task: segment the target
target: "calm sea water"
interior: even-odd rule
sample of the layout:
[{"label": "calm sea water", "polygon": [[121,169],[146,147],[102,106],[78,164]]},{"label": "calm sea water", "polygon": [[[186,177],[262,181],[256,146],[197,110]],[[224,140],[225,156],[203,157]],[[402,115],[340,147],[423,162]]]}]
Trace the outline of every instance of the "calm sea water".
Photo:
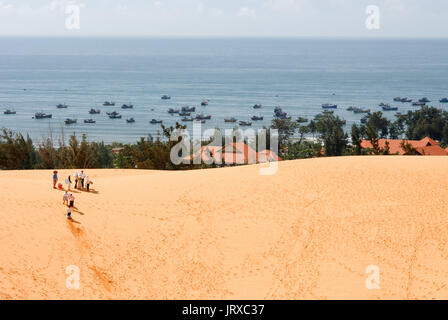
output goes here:
[{"label": "calm sea water", "polygon": [[[87,133],[89,140],[132,142],[147,134],[157,135],[161,126],[148,124],[152,118],[160,119],[169,125],[181,120],[179,116],[172,116],[167,113],[169,107],[178,108],[185,105],[196,106],[199,112],[213,116],[203,128],[232,128],[234,124],[224,124],[224,118],[233,116],[239,120],[249,120],[252,115],[264,115],[264,121],[254,122],[254,129],[270,124],[275,106],[280,106],[293,117],[301,116],[311,118],[322,111],[322,103],[334,103],[340,105],[336,113],[347,121],[347,128],[362,118],[344,109],[352,105],[380,110],[379,102],[387,102],[400,107],[401,112],[417,108],[407,104],[395,103],[391,100],[396,96],[408,97],[416,99],[426,96],[434,102],[430,104],[448,110],[448,105],[439,104],[440,98],[448,96],[448,40],[336,40],[314,39],[50,39],[2,38],[0,44],[0,125],[29,135],[37,141],[51,134],[58,136],[63,128],[65,133]],[[41,111],[53,114],[53,120],[33,120],[33,114]],[[104,112],[115,110],[124,115],[122,120],[110,120]],[[62,122],[69,117],[78,119],[78,124],[68,126]],[[120,106],[125,103],[134,103],[134,109],[121,111]],[[112,100],[118,104],[114,107],[102,107],[104,100]],[[102,114],[92,116],[87,113],[92,108],[101,108]],[[17,110],[17,115],[3,115],[6,108]],[[82,120],[94,117],[96,124],[84,124]],[[210,99],[209,106],[201,108],[200,104],[203,99]],[[68,109],[55,109],[58,103],[68,104]],[[251,107],[258,102],[264,106],[260,111]],[[160,100],[163,93],[172,96],[171,100]],[[137,123],[129,124],[124,120],[133,116]],[[395,111],[388,114],[393,119]]]}]

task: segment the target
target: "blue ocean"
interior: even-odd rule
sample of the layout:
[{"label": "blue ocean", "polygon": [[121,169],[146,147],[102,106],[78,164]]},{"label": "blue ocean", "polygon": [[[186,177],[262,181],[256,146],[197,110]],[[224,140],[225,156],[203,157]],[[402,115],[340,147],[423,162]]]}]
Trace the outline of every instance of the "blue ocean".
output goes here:
[{"label": "blue ocean", "polygon": [[[181,39],[133,38],[129,39],[101,38],[0,38],[0,126],[29,135],[37,142],[51,135],[55,138],[75,132],[79,135],[86,133],[89,140],[112,142],[134,142],[149,135],[156,136],[160,133],[160,125],[149,124],[150,119],[161,119],[165,125],[174,125],[182,117],[168,114],[167,109],[195,105],[197,113],[209,114],[213,117],[202,128],[233,128],[235,123],[224,123],[224,118],[233,117],[248,122],[253,115],[264,116],[264,121],[253,122],[253,128],[269,127],[275,106],[280,106],[293,117],[312,118],[322,111],[321,105],[325,103],[338,104],[336,114],[347,121],[347,130],[354,123],[359,123],[362,116],[345,110],[349,105],[380,111],[379,102],[389,103],[403,113],[419,107],[392,101],[394,97],[408,97],[415,100],[428,96],[431,105],[448,110],[448,104],[439,103],[440,99],[448,96],[448,40],[378,39],[360,40],[348,39]],[[37,111],[54,115],[52,119],[37,120],[32,118]],[[109,119],[105,112],[118,111],[123,119]],[[65,118],[76,118],[79,122],[69,125],[64,123]],[[91,115],[87,112],[92,108],[101,109],[101,114]],[[134,109],[121,110],[121,104],[134,104]],[[116,102],[114,107],[102,106],[105,100]],[[16,111],[15,115],[2,114],[7,108]],[[68,104],[68,109],[57,109],[56,104]],[[84,119],[95,119],[96,124],[84,124]],[[253,110],[253,104],[263,104],[261,109]],[[171,100],[162,100],[161,95],[171,95]],[[135,118],[136,123],[127,123],[126,118]],[[387,112],[387,116],[393,120],[395,112]],[[200,106],[203,100],[209,100],[208,106]],[[192,122],[182,124],[192,127]]]}]

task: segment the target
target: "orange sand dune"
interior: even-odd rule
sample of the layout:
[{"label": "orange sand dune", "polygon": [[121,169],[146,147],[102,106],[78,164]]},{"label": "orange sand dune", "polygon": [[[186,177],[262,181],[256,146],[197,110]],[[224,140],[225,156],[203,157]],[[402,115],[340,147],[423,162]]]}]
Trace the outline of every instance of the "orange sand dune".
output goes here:
[{"label": "orange sand dune", "polygon": [[[448,157],[353,157],[303,160],[280,163],[278,173],[272,176],[260,176],[258,165],[233,168],[183,172],[162,172],[129,170],[89,170],[96,193],[75,193],[78,212],[74,212],[75,223],[67,222],[62,204],[62,191],[53,190],[51,185],[52,171],[0,172],[0,299],[305,299],[357,298],[362,299],[415,299],[448,298]],[[66,286],[66,267],[71,265],[80,267],[80,290],[69,290]],[[366,286],[366,267],[375,264],[379,269],[379,290],[369,290]],[[71,171],[63,170],[59,175],[64,179]]]}]

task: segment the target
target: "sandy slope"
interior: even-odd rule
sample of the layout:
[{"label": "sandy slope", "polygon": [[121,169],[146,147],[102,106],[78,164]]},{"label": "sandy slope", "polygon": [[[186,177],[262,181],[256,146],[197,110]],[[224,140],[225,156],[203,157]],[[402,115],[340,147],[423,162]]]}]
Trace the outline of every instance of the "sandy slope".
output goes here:
[{"label": "sandy slope", "polygon": [[[276,299],[329,298],[411,298],[448,298],[448,157],[363,157],[357,158],[316,159],[281,163],[278,173],[273,176],[259,176],[259,166],[187,172],[172,172],[101,170],[89,171],[98,193],[75,193],[78,212],[73,213],[77,223],[66,222],[61,192],[51,189],[51,171],[15,172],[0,172],[0,298],[77,299],[81,298],[218,299],[272,298]],[[81,290],[66,289],[66,268],[76,264],[81,270]],[[377,265],[380,269],[380,290],[366,290],[367,265]],[[63,171],[64,180],[68,171]]]}]

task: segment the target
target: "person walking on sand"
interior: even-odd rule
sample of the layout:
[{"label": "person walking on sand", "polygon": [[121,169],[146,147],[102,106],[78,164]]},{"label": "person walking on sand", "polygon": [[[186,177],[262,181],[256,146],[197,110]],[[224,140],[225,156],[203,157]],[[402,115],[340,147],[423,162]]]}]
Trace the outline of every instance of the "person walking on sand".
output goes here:
[{"label": "person walking on sand", "polygon": [[70,175],[69,175],[65,182],[66,182],[67,187],[67,191],[70,191],[71,187],[71,182],[72,184],[71,177]]},{"label": "person walking on sand", "polygon": [[90,186],[91,182],[89,176],[86,176],[85,179],[86,187],[88,193],[90,190]]},{"label": "person walking on sand", "polygon": [[69,194],[67,190],[63,196],[63,204],[68,206],[69,202]]},{"label": "person walking on sand", "polygon": [[69,200],[69,206],[67,207],[72,208],[74,207],[75,196],[74,198],[73,194],[70,193]]},{"label": "person walking on sand", "polygon": [[58,181],[58,174],[57,176],[58,171],[54,171],[53,174],[53,188],[56,189],[56,185]]},{"label": "person walking on sand", "polygon": [[67,217],[66,215],[67,219],[72,220],[71,212],[72,213],[70,206],[67,210]]}]

